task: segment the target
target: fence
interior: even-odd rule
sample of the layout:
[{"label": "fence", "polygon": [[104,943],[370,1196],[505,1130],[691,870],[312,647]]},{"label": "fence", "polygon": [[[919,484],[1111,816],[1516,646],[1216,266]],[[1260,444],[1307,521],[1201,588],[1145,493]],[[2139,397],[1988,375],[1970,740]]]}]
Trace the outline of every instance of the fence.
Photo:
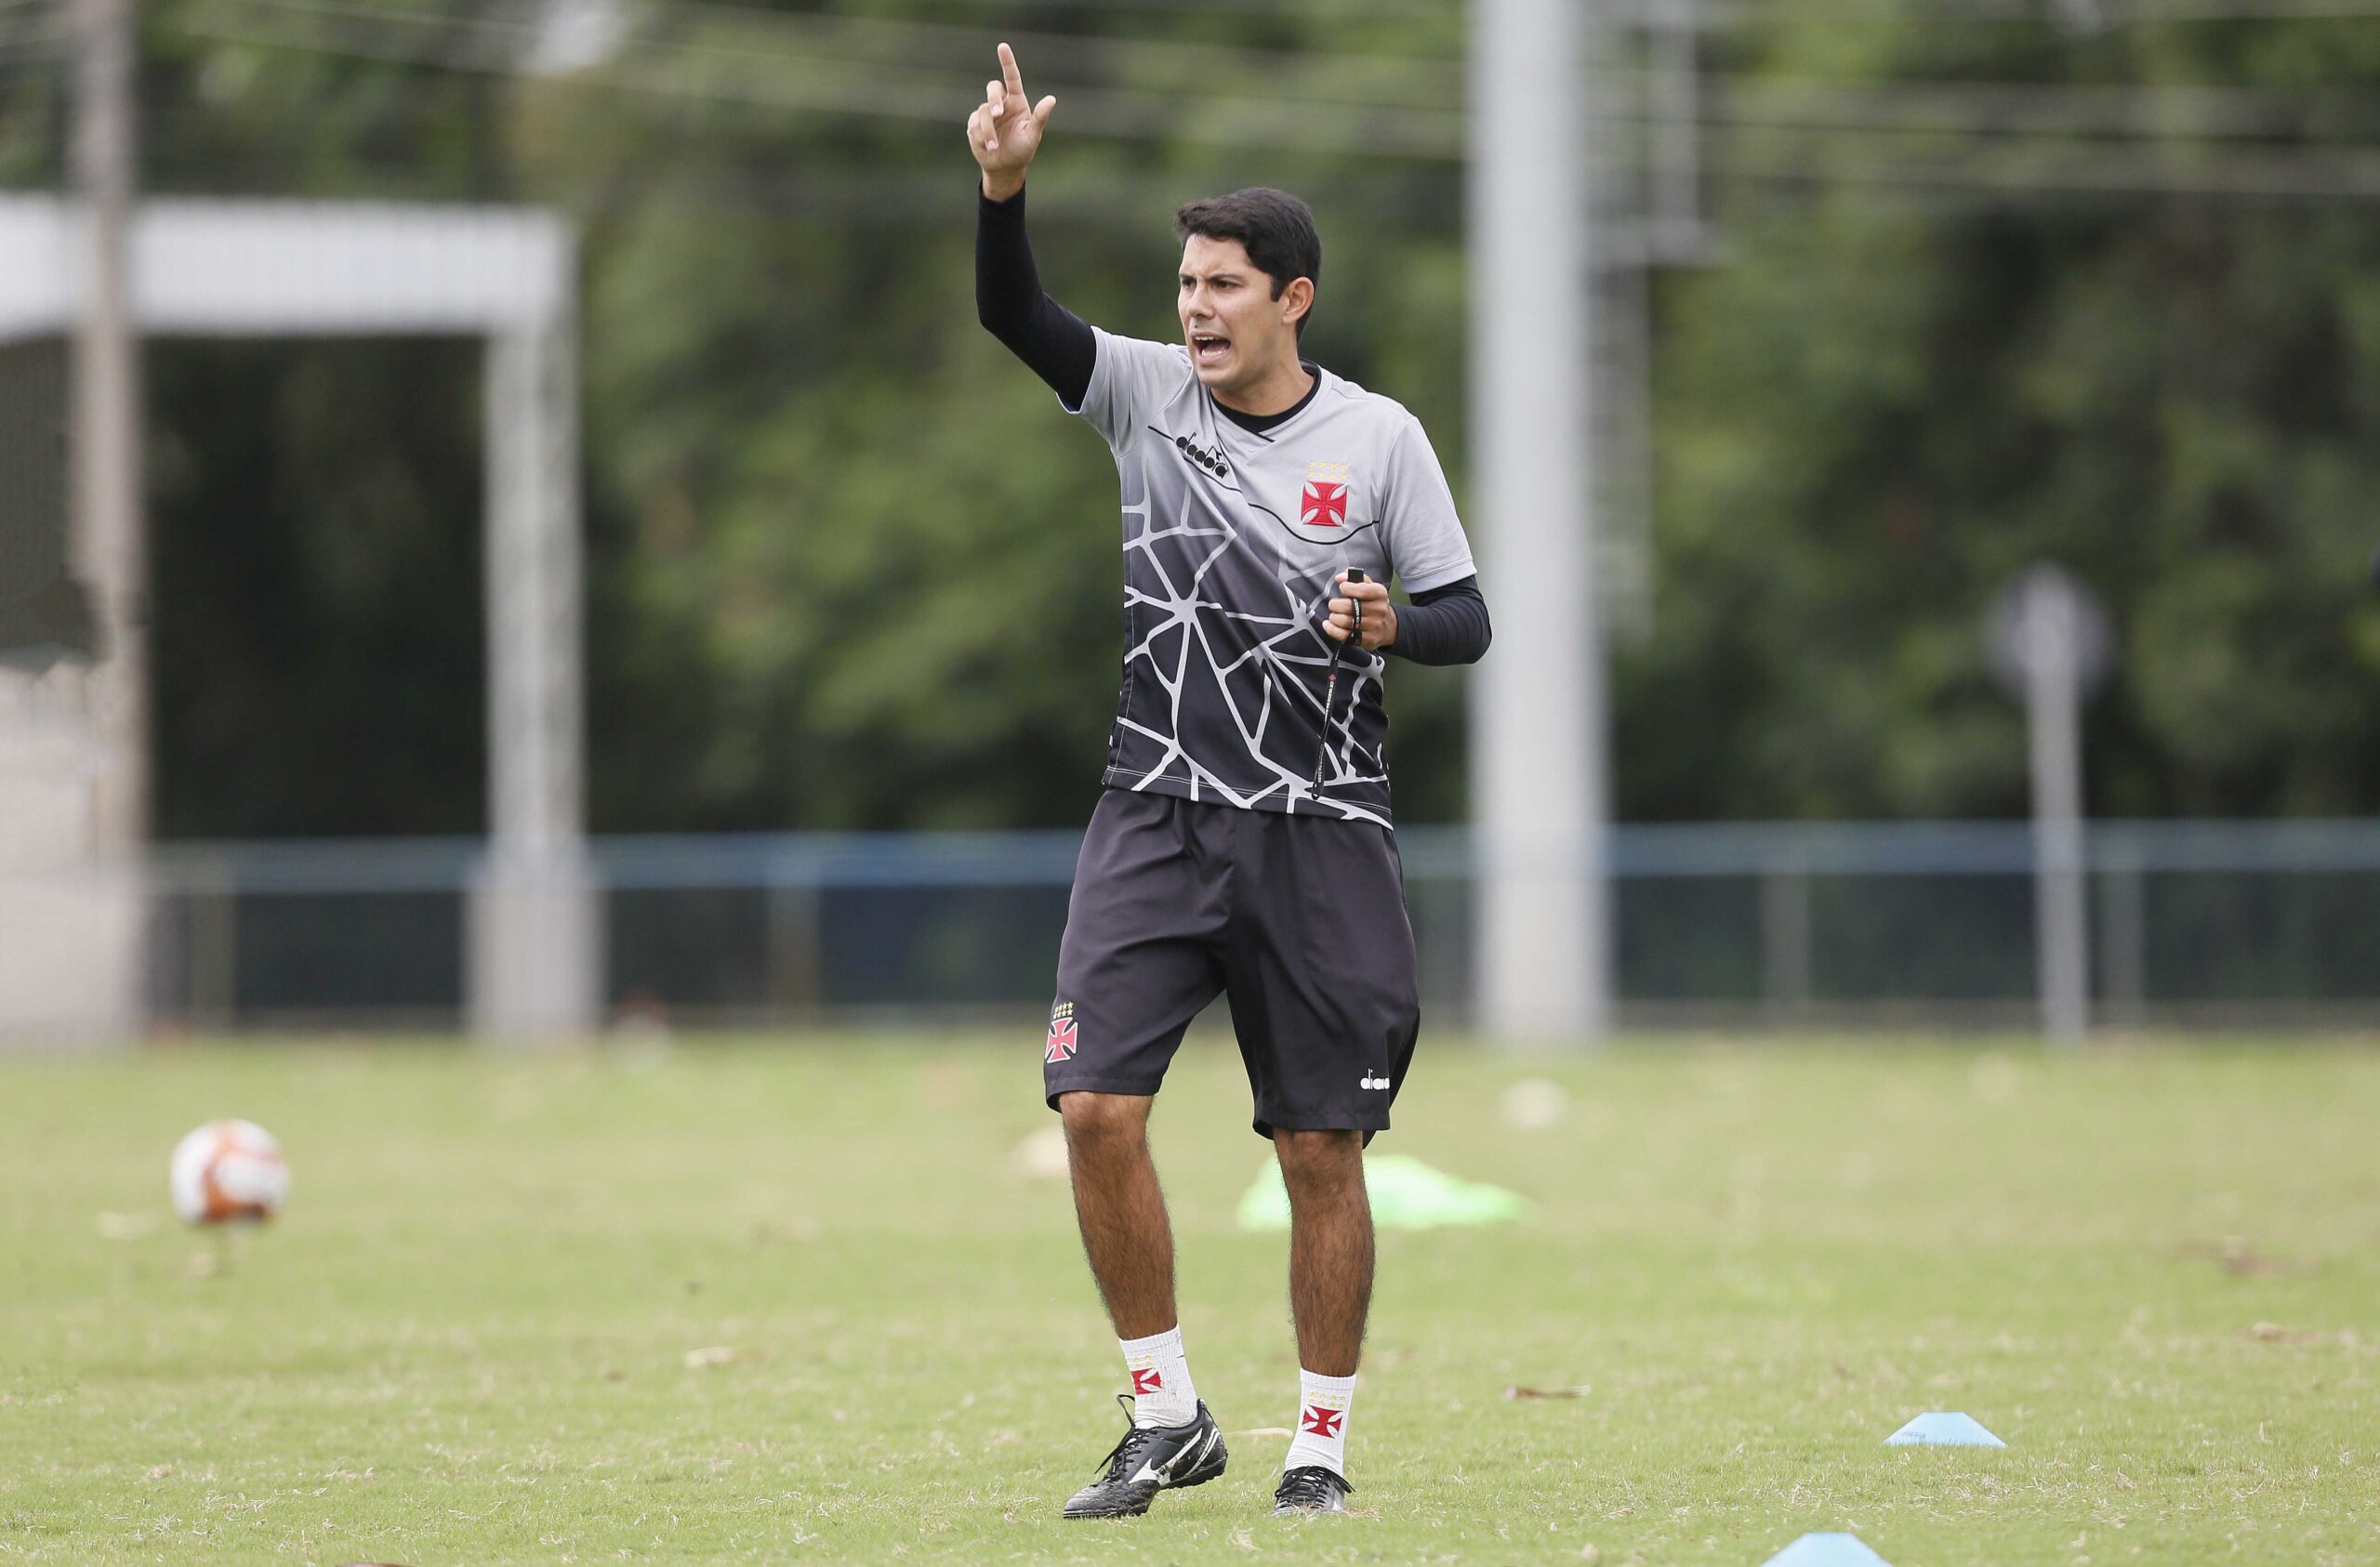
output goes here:
[{"label": "fence", "polygon": [[[741,1025],[879,1016],[1014,1018],[1046,1007],[1078,836],[1067,831],[985,835],[614,837],[594,842],[603,910],[607,1006],[617,1021]],[[1611,835],[1621,1019],[1632,1026],[2030,1026],[2035,1013],[2030,834],[2020,823],[1747,824],[1621,826]],[[2358,1024],[2380,1020],[2380,821],[2269,823],[2098,823],[2088,838],[2096,1023],[2119,1028],[2155,1024]],[[194,1027],[456,1027],[463,1004],[466,894],[483,848],[473,839],[190,846],[159,849],[152,863],[152,1006],[163,1021]],[[1468,1007],[1471,848],[1461,829],[1412,827],[1400,834],[1428,1008],[1435,1018],[1460,1021]]]}]

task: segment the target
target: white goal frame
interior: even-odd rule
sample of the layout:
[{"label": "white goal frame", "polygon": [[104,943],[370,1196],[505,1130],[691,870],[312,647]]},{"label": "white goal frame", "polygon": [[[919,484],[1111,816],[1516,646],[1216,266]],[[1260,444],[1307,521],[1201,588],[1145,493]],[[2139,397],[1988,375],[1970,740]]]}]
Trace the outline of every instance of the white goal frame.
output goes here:
[{"label": "white goal frame", "polygon": [[[582,551],[575,233],[562,217],[535,208],[148,198],[136,208],[129,237],[133,326],[139,336],[474,336],[486,341],[484,572],[486,593],[489,850],[471,895],[466,970],[469,1021],[478,1033],[499,1039],[565,1035],[590,1029],[601,1013],[601,921],[584,835]],[[77,204],[52,196],[0,196],[0,340],[71,334],[82,307],[82,223]],[[0,972],[0,1020],[57,1010],[4,992],[33,978]],[[138,1015],[137,997],[88,997],[94,1016]],[[85,973],[133,968],[101,960],[73,965]]]}]

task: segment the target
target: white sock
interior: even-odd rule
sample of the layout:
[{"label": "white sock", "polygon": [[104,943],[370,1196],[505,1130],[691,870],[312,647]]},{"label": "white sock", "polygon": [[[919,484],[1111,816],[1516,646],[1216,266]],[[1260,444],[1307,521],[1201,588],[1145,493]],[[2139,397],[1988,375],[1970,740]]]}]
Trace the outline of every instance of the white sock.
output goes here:
[{"label": "white sock", "polygon": [[1322,1467],[1345,1479],[1344,1460],[1347,1416],[1352,1402],[1356,1378],[1325,1376],[1302,1368],[1299,1420],[1284,1465],[1284,1472],[1304,1467]]},{"label": "white sock", "polygon": [[1188,1368],[1179,1324],[1165,1333],[1133,1340],[1119,1340],[1134,1396],[1134,1425],[1140,1428],[1182,1426],[1196,1417],[1197,1399]]}]

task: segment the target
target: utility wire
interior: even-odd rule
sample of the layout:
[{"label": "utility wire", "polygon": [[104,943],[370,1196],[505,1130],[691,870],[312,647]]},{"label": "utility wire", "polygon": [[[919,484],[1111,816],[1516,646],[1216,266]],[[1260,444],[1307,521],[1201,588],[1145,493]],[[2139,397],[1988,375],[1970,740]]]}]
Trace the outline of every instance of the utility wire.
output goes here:
[{"label": "utility wire", "polygon": [[2240,150],[2178,159],[2148,150],[2083,147],[2046,154],[1977,148],[1950,157],[1879,153],[1870,148],[1728,140],[1710,150],[1706,163],[1715,175],[1790,185],[1858,185],[2003,192],[2139,193],[2314,200],[2380,198],[2380,150],[2274,152]]},{"label": "utility wire", "polygon": [[[39,15],[13,17],[7,11],[0,9],[0,47],[17,45],[36,45],[59,42],[70,36],[71,30],[63,20],[55,17]],[[30,6],[17,9],[31,10]]]},{"label": "utility wire", "polygon": [[[2369,153],[2300,149],[2252,157],[2175,156],[2170,148],[2186,139],[2301,136],[2309,110],[2334,116],[2361,111],[2361,101],[2333,94],[2319,99],[2247,88],[2109,87],[2015,84],[1864,85],[1717,76],[1694,122],[1712,132],[1711,167],[1734,177],[1802,183],[1845,180],[1980,189],[2144,190],[2292,196],[2370,194]],[[1250,97],[1064,85],[1068,128],[1122,139],[1161,138],[1331,153],[1374,153],[1442,163],[1461,159],[1466,128],[1458,96],[1389,104],[1341,103],[1297,92]],[[639,39],[588,80],[644,94],[694,97],[769,108],[954,124],[974,97],[975,72],[769,50],[706,36],[692,40]],[[321,0],[232,0],[191,7],[167,25],[195,36],[511,75],[536,31],[525,21]],[[1828,149],[1879,136],[1984,142],[2037,137],[2127,136],[2156,144],[2160,156],[2038,142],[2020,163],[1968,164],[1945,152],[1843,155]],[[1183,51],[1227,80],[1251,57],[1276,70],[1308,61],[1317,71],[1350,58],[1377,65],[1383,58],[1285,54],[1165,44],[1132,46]],[[244,19],[263,11],[306,15],[324,26],[305,39]],[[1669,125],[1633,106],[1633,93],[1602,120]],[[684,12],[749,18],[734,7],[687,6]],[[888,23],[902,39],[927,24]],[[929,27],[926,35],[945,42],[954,30]],[[1746,144],[1751,132],[1789,134]]]},{"label": "utility wire", "polygon": [[1463,20],[1463,0],[1305,0],[1294,7],[1276,0],[934,0],[944,9],[996,12],[1003,20],[1020,10],[1087,11],[1119,16],[1245,14],[1273,19],[1336,21],[1385,16],[1402,19],[1443,20],[1460,26]]},{"label": "utility wire", "polygon": [[[1937,11],[1960,20],[2051,26],[2069,32],[2080,22],[2109,27],[2213,22],[2344,20],[2380,16],[2380,0],[1950,0]],[[1461,0],[1307,0],[1295,7],[1275,0],[936,0],[942,7],[956,11],[990,11],[1004,19],[1019,9],[1081,11],[1123,16],[1142,15],[1242,13],[1296,20],[1334,20],[1379,15],[1461,22],[1464,9]],[[1763,7],[1746,0],[1604,0],[1600,20],[1606,27],[1665,26],[1717,32],[1758,15]],[[1865,23],[1875,20],[1872,7],[1844,7],[1845,17]]]},{"label": "utility wire", "polygon": [[[1227,75],[1262,75],[1324,65],[1352,73],[1379,72],[1400,91],[1432,90],[1457,97],[1462,87],[1462,63],[1431,56],[1256,48],[1170,39],[1123,39],[1079,33],[1000,30],[885,18],[760,10],[698,0],[672,0],[672,4],[643,12],[618,46],[622,53],[679,46],[713,35],[740,49],[808,59],[826,56],[912,64],[929,56],[982,82],[998,74],[990,46],[1009,41],[1032,76],[1078,73],[1097,77],[1140,65],[1164,74],[1184,90]],[[475,31],[527,43],[541,31],[534,16],[494,16],[431,6],[387,5],[357,0],[196,0],[184,12],[264,11],[424,29]]]},{"label": "utility wire", "polygon": [[[773,57],[812,63],[823,58],[918,70],[939,65],[968,80],[989,78],[988,44],[1002,38],[1015,46],[1034,72],[1036,93],[1045,80],[1095,84],[1144,72],[1169,85],[1296,76],[1300,89],[1335,99],[1435,104],[1458,102],[1468,86],[1461,60],[1404,54],[1269,49],[1166,39],[1106,37],[1082,33],[1003,31],[901,19],[763,10],[708,0],[677,0],[652,12],[619,43],[621,52],[708,46],[729,48],[756,61]],[[539,33],[535,20],[364,0],[216,0],[214,9],[264,11],[419,28],[474,30],[526,46]],[[2380,0],[2272,0],[2260,11],[2257,0],[2171,0],[2212,20],[2245,5],[2250,16],[2280,16],[2289,6],[2325,15],[2380,16]],[[1639,0],[1649,26],[1664,9],[1664,0]],[[1959,91],[1965,84],[1904,84],[1914,90]],[[1845,90],[1883,90],[1891,85],[1842,84]],[[2112,0],[2056,0],[2061,5],[2102,6]],[[2034,91],[2150,90],[2040,87]],[[2179,95],[2225,89],[2156,88]],[[2026,0],[2037,13],[2044,0]]]},{"label": "utility wire", "polygon": [[1810,125],[1846,130],[1945,133],[2201,138],[2258,138],[2301,135],[2309,121],[2332,123],[2361,118],[2380,129],[2380,99],[2363,91],[2287,92],[2258,88],[2181,86],[2112,86],[1997,83],[1854,84],[1783,78],[1705,76],[1708,100],[1697,106],[1697,119],[1705,125]]},{"label": "utility wire", "polygon": [[[2347,20],[2380,16],[2380,0],[2061,0],[2047,16],[2037,7],[2020,20],[2087,28],[2095,24],[2107,27],[2211,22]],[[2007,11],[2004,5],[1977,8]]]},{"label": "utility wire", "polygon": [[[2346,20],[2380,16],[2380,0],[1948,0],[1930,10],[1934,18],[1970,23],[2044,26],[2068,34],[2135,27],[2208,23]],[[1645,12],[1657,14],[1668,4],[1699,10],[1693,25],[1712,30],[1761,16],[1762,7],[1733,0],[1638,0]],[[1845,25],[1871,25],[1877,18],[1873,7],[1848,4],[1841,9]],[[1814,7],[1800,14],[1805,19],[1824,19],[1826,12]]]},{"label": "utility wire", "polygon": [[[1416,112],[1382,106],[1329,112],[1278,99],[1183,98],[1071,86],[1065,93],[1069,126],[1083,133],[1126,139],[1176,138],[1201,142],[1339,153],[1382,153],[1427,159],[1460,158],[1462,118],[1458,111]],[[752,73],[733,50],[624,61],[589,79],[648,95],[698,98],[772,108],[945,123],[956,132],[974,97],[962,82],[944,74],[876,66],[859,72],[839,61],[808,77]],[[307,40],[213,20],[171,24],[179,32],[221,41],[509,75],[520,73],[511,58],[483,35],[456,48],[361,36]]]},{"label": "utility wire", "polygon": [[[2373,95],[2356,88],[2318,92],[2218,86],[1986,83],[1871,83],[1706,72],[1698,77],[1712,97],[1698,117],[1710,124],[1826,124],[1849,128],[2188,136],[2300,135],[2307,119],[2380,118]],[[1117,41],[1066,34],[1011,33],[1057,69],[1055,81],[1037,64],[1035,87],[1056,86],[1066,99],[1086,90],[1184,99],[1173,83],[1229,81],[1222,99],[1294,96],[1305,105],[1348,103],[1400,107],[1420,115],[1458,113],[1465,93],[1461,64],[1392,56],[1262,50],[1151,40]],[[924,85],[944,79],[967,87],[966,104],[986,74],[983,32],[877,19],[819,25],[820,20],[683,0],[667,11],[673,37],[629,37],[621,46],[622,59],[814,71],[826,64],[865,66]],[[387,57],[389,46],[338,27],[388,25],[462,41],[440,49],[440,61],[482,69],[521,61],[538,33],[533,21],[349,0],[200,0],[166,24],[182,32],[291,47],[328,46]],[[1659,72],[1605,72],[1593,103],[1603,116],[1667,121],[1633,107],[1641,84]],[[263,32],[246,19],[267,12],[306,17],[333,30],[327,38],[298,39]],[[706,17],[757,33],[717,34],[681,20]],[[1133,86],[1144,66],[1165,81]]]},{"label": "utility wire", "polygon": [[[1712,73],[1692,121],[1704,127],[1800,127],[1932,136],[2125,136],[2154,139],[2303,137],[2308,122],[2380,117],[2368,95],[2220,87],[1949,83],[1861,84]],[[674,92],[774,106],[930,119],[952,118],[974,100],[975,72],[756,52],[723,43],[648,44],[624,63],[588,76],[655,93]],[[400,41],[343,31],[306,37],[221,20],[262,6],[337,17],[393,18],[388,8],[310,0],[246,0],[245,6],[209,6],[169,26],[197,35],[265,46],[361,54],[375,59],[511,72],[533,32],[526,24],[486,20],[445,21],[459,36],[433,41],[418,34],[428,16],[403,16],[416,36]],[[1063,95],[1069,124],[1091,132],[1128,136],[1177,131],[1188,102],[1210,125],[1201,138],[1252,141],[1286,125],[1303,126],[1310,139],[1338,147],[1351,138],[1316,126],[1337,117],[1312,113],[1336,102],[1387,108],[1317,93],[1292,96],[1183,95],[1141,88],[1067,86]],[[1459,156],[1463,127],[1460,105],[1395,109],[1408,125],[1390,133],[1390,149],[1418,156]],[[1675,122],[1636,103],[1635,78],[1607,75],[1596,119],[1661,125]],[[1244,113],[1257,115],[1257,128],[1242,135],[1212,129],[1211,122]],[[1361,122],[1368,141],[1381,121]],[[849,73],[855,65],[874,73],[863,80]]]}]

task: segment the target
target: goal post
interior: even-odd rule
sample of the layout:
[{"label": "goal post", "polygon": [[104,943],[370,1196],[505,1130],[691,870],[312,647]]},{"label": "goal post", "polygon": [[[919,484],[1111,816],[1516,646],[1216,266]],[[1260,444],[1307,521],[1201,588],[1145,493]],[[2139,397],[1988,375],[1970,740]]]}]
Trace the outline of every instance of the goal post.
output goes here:
[{"label": "goal post", "polygon": [[[582,541],[579,478],[575,235],[562,217],[537,209],[155,198],[138,206],[129,237],[133,327],[142,336],[475,336],[487,344],[485,544],[489,847],[470,896],[466,1007],[472,1028],[491,1038],[525,1040],[583,1033],[601,1015],[600,905],[584,839]],[[84,963],[0,963],[0,1034],[105,1034],[139,1016],[137,867],[112,861],[74,756],[96,757],[103,729],[73,669],[33,669],[47,644],[32,644],[15,665],[0,657],[0,797],[67,828],[29,844],[0,841],[0,919],[21,930],[38,928],[44,908],[129,874],[131,908],[111,920],[68,922],[68,946],[125,944],[122,952],[83,952]],[[75,204],[51,196],[0,196],[0,354],[67,333],[80,309]]]}]

